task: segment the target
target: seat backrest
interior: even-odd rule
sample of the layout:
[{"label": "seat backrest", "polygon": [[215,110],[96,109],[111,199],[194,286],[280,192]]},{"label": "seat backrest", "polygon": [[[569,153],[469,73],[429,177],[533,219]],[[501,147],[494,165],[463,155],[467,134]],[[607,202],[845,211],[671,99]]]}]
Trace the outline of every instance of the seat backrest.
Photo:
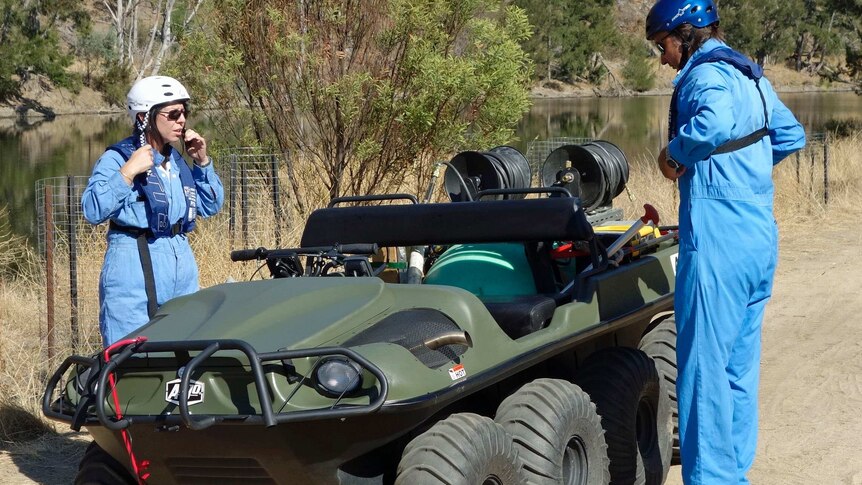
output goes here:
[{"label": "seat backrest", "polygon": [[576,198],[555,197],[534,199],[479,201],[455,203],[337,207],[318,209],[309,216],[301,241],[301,247],[326,246],[338,244],[375,243],[382,247],[495,242],[526,242],[592,240],[593,230]]}]

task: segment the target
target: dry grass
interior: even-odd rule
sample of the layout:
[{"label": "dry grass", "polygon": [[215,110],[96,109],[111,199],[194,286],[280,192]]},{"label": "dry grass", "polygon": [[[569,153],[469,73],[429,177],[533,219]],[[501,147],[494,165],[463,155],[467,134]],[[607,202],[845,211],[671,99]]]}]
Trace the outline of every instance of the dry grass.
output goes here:
[{"label": "dry grass", "polygon": [[[862,135],[829,141],[828,149],[829,204],[824,203],[824,146],[816,141],[797,155],[792,155],[776,166],[774,172],[775,194],[775,217],[781,228],[790,230],[802,226],[809,226],[830,217],[840,218],[844,214],[857,213],[862,205],[862,176],[858,169],[862,164]],[[616,199],[615,204],[624,209],[627,217],[636,217],[643,214],[642,204],[648,203],[654,205],[661,216],[663,224],[676,224],[678,217],[678,198],[677,186],[663,178],[655,167],[654,158],[645,158],[632,161],[627,192]]]},{"label": "dry grass", "polygon": [[[6,210],[0,210],[0,358],[0,441],[8,443],[39,435],[49,429],[40,418],[40,401],[46,376],[59,365],[60,360],[72,352],[67,334],[57,333],[56,357],[48,361],[43,329],[45,276],[39,257],[8,230]],[[776,217],[785,235],[801,233],[825,221],[839,221],[851,214],[859,214],[862,179],[857,168],[862,166],[862,135],[833,141],[830,145],[830,182],[829,205],[823,203],[823,147],[815,147],[799,156],[799,179],[796,172],[796,157],[790,157],[776,168]],[[257,263],[234,263],[229,260],[229,250],[246,247],[276,246],[271,237],[262,238],[275,223],[276,215],[270,210],[261,209],[248,221],[250,238],[246,240],[230,240],[229,218],[225,213],[201,222],[191,238],[200,269],[201,286],[205,287],[231,280],[247,280],[258,267]],[[676,224],[678,196],[676,186],[659,176],[652,158],[632,160],[628,191],[618,197],[616,203],[632,218],[642,215],[644,202],[658,208],[663,224]],[[105,251],[101,233],[82,231],[83,247],[90,248],[79,256],[79,267],[96,275],[80,282],[82,295],[97,295],[98,271]],[[78,353],[96,352],[98,346],[97,313],[84,313],[82,308],[81,331],[83,344]],[[281,240],[283,248],[297,244],[301,229],[300,223],[282,229]],[[306,187],[306,203],[320,207],[321,192]],[[250,204],[265,207],[272,207],[268,195],[259,195]],[[302,220],[304,215],[293,210],[279,215],[282,220]],[[68,291],[56,286],[57,302],[67,302]],[[814,171],[810,168],[812,152],[814,156]],[[412,176],[409,184],[416,186],[416,180]],[[56,261],[59,268],[67,261]],[[306,183],[315,180],[309,174]],[[280,179],[286,184],[287,174]]]},{"label": "dry grass", "polygon": [[0,443],[8,443],[31,439],[50,430],[44,422],[37,418],[39,389],[44,381],[42,359],[43,351],[39,328],[38,310],[39,292],[44,286],[39,278],[37,259],[24,240],[13,235],[8,229],[8,214],[5,208],[0,208],[0,279],[0,397]]}]

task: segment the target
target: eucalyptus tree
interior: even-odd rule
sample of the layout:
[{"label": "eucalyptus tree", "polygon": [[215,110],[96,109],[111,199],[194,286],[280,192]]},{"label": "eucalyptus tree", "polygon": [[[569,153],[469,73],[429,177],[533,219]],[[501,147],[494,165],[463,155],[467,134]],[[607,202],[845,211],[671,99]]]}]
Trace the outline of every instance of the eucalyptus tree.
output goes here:
[{"label": "eucalyptus tree", "polygon": [[760,64],[783,59],[792,55],[805,12],[805,0],[762,0],[758,2],[751,2],[743,0],[722,0],[720,6],[721,24],[727,35],[729,43],[736,49],[749,55]]},{"label": "eucalyptus tree", "polygon": [[[206,28],[187,37],[175,63],[199,100],[224,110],[225,126],[245,127],[240,137],[255,144],[300,154],[302,162],[290,165],[293,200],[300,212],[318,203],[320,198],[388,190],[413,182],[418,189],[429,177],[431,164],[465,147],[480,148],[509,141],[515,125],[529,105],[527,86],[532,74],[531,63],[519,44],[529,36],[529,26],[523,10],[495,0],[211,0],[208,4]],[[303,198],[321,187],[317,202]]]},{"label": "eucalyptus tree", "polygon": [[67,72],[67,68],[72,64],[73,58],[61,45],[59,32],[61,27],[76,31],[86,31],[89,27],[89,16],[83,8],[75,2],[66,2],[55,0],[0,0],[0,99],[4,100],[19,96],[21,84],[32,74],[46,75],[53,83],[61,86],[75,88],[80,82]]},{"label": "eucalyptus tree", "polygon": [[178,31],[183,32],[187,30],[204,0],[102,0],[102,5],[110,20],[115,37],[116,65],[125,68],[137,79],[145,76],[158,74],[163,63],[177,42]]},{"label": "eucalyptus tree", "polygon": [[603,75],[605,67],[602,63],[600,54],[617,45],[621,38],[615,17],[613,0],[579,0],[575,2],[568,0],[515,0],[515,4],[524,8],[527,12],[534,30],[533,35],[523,44],[546,79],[559,79],[569,81],[585,80],[594,83]]}]

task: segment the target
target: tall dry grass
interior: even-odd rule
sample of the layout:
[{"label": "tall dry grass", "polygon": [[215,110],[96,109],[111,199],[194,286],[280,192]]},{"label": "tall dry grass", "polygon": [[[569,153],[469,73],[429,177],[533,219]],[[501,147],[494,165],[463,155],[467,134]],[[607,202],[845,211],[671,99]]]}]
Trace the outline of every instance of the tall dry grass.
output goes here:
[{"label": "tall dry grass", "polygon": [[[46,278],[40,257],[9,230],[7,210],[0,208],[0,440],[16,440],[44,430],[42,421],[22,418],[40,416],[40,398],[46,378],[66,356],[73,352],[67,335],[58,331],[54,358],[48,361],[44,326]],[[852,214],[859,214],[862,206],[862,178],[857,167],[862,167],[862,135],[834,140],[829,144],[829,205],[823,203],[823,152],[821,147],[813,147],[814,162],[812,171],[811,150],[801,154],[797,178],[797,159],[793,155],[775,168],[776,218],[784,231],[806,231],[826,221],[840,221]],[[255,236],[247,240],[230,237],[229,220],[226,211],[210,219],[200,221],[191,238],[200,270],[201,286],[206,287],[232,280],[248,280],[259,267],[259,263],[232,263],[229,258],[229,250],[260,246],[275,247],[270,233],[276,221],[300,221],[305,217],[293,207],[276,216],[272,209],[272,201],[264,189],[253,195],[250,205],[257,208],[248,222],[248,231]],[[676,224],[678,193],[675,185],[660,176],[653,158],[632,159],[628,189],[614,202],[631,218],[641,216],[643,204],[648,203],[658,208],[663,224]],[[103,232],[92,230],[92,235],[81,244],[87,248],[79,256],[79,266],[91,276],[79,279],[80,294],[97,295],[98,273],[104,252]],[[82,309],[80,354],[99,350],[97,308],[85,314]],[[303,224],[282,225],[281,247],[297,245]],[[309,208],[324,206],[324,191],[311,188],[304,194]],[[57,287],[59,305],[67,300],[68,290]],[[408,177],[409,192],[416,192],[418,177]],[[307,186],[314,182],[314,176],[300,171]],[[69,264],[58,256],[57,267]],[[287,173],[281,173],[282,184],[287,184]]]},{"label": "tall dry grass", "polygon": [[[850,137],[828,140],[828,155],[824,153],[823,142],[814,141],[802,151],[785,159],[774,168],[773,176],[775,187],[775,216],[780,228],[792,231],[800,227],[805,227],[826,221],[839,220],[850,214],[859,214],[862,209],[862,134],[856,134]],[[643,214],[643,204],[648,203],[656,207],[662,219],[662,224],[676,224],[678,220],[678,205],[679,197],[677,185],[662,177],[655,166],[655,157],[645,156],[639,159],[630,160],[631,169],[627,190],[615,200],[615,204],[623,209],[628,217],[634,218]],[[828,157],[828,205],[825,201],[824,174],[824,159]]]},{"label": "tall dry grass", "polygon": [[0,444],[30,439],[46,432],[48,428],[44,422],[37,418],[39,389],[44,381],[42,361],[44,354],[43,342],[40,338],[38,312],[39,292],[45,287],[40,276],[38,258],[23,238],[12,233],[9,222],[9,210],[5,207],[0,207]]}]

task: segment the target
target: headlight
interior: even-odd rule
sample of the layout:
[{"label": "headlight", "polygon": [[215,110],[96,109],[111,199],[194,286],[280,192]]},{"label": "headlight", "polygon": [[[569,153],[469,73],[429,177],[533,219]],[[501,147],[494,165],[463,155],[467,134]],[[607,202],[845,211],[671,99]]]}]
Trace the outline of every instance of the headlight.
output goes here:
[{"label": "headlight", "polygon": [[362,370],[359,365],[345,358],[334,357],[324,360],[316,367],[315,376],[318,391],[331,397],[338,397],[350,395],[359,389],[362,381],[361,376]]}]

